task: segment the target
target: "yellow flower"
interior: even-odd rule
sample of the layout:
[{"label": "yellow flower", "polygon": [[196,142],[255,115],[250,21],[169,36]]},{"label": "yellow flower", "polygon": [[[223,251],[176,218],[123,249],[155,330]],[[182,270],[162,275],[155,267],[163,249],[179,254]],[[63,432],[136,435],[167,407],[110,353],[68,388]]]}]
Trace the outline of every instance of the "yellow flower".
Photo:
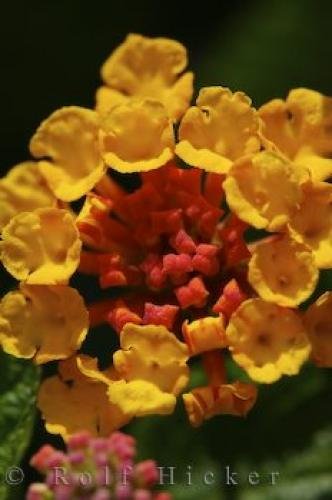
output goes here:
[{"label": "yellow flower", "polygon": [[251,299],[242,303],[232,316],[226,331],[227,336],[234,361],[242,367],[254,381],[262,383],[271,383],[277,381],[283,375],[294,375],[298,373],[302,365],[308,358],[310,354],[310,345],[306,336],[304,326],[300,317],[296,312],[264,301],[260,299]]},{"label": "yellow flower", "polygon": [[[91,191],[86,196],[82,207],[76,218],[76,225],[80,232],[80,237],[83,243],[86,247],[93,248],[100,251],[113,251],[118,247],[105,237],[104,231],[105,225],[105,220],[112,219],[109,217],[112,205]],[[97,212],[100,217],[95,217]]]},{"label": "yellow flower", "polygon": [[305,173],[294,170],[291,163],[277,154],[269,152],[262,152],[250,157],[246,157],[238,161],[231,169],[223,185],[226,193],[226,198],[231,210],[237,214],[240,219],[257,228],[275,231],[283,228],[298,207],[303,198],[301,186],[305,180]]},{"label": "yellow flower", "polygon": [[165,414],[173,412],[176,401],[175,396],[179,394],[188,383],[189,375],[189,370],[186,364],[188,357],[188,348],[163,326],[148,325],[144,326],[127,323],[120,334],[121,349],[114,354],[114,365],[119,375],[123,380],[110,385],[108,393],[111,401],[116,403],[126,414],[141,416],[154,413]]},{"label": "yellow flower", "polygon": [[68,211],[54,208],[41,208],[31,212],[23,212],[13,217],[7,226],[3,229],[1,247],[1,259],[5,267],[16,279],[25,281],[30,284],[57,284],[67,282],[78,266],[80,256],[81,244],[78,231],[75,225],[73,217]]},{"label": "yellow flower", "polygon": [[7,175],[0,180],[0,232],[12,217],[21,212],[26,211],[31,211],[37,208],[55,206],[56,204],[56,199],[47,186],[39,171],[36,162],[28,161],[15,166],[9,171]]},{"label": "yellow flower", "polygon": [[300,242],[305,243],[313,252],[317,267],[323,269],[332,267],[332,188],[331,184],[322,182],[318,183],[307,183],[304,187],[304,198],[297,211],[290,221],[289,226],[291,235]]},{"label": "yellow flower", "polygon": [[198,166],[208,171],[215,172],[221,174],[227,173],[233,162],[244,155],[257,152],[260,147],[260,141],[258,137],[259,125],[259,120],[256,110],[251,107],[251,100],[242,92],[231,93],[230,89],[219,87],[210,87],[201,89],[195,106],[190,108],[183,117],[179,131],[179,137],[180,141],[176,148],[177,155],[191,166]]},{"label": "yellow flower", "polygon": [[224,384],[217,387],[210,386],[195,388],[189,393],[184,394],[183,398],[187,414],[190,422],[193,427],[197,427],[201,425],[203,421],[211,418],[217,415],[226,414],[240,416],[244,416],[251,410],[255,403],[257,398],[257,389],[254,385],[237,381],[232,384]]},{"label": "yellow flower", "polygon": [[76,290],[67,286],[21,285],[20,290],[10,292],[1,299],[0,306],[0,342],[4,351],[17,357],[28,358],[34,358],[37,364],[45,363],[52,360],[63,359],[73,354],[81,345],[88,331],[88,314],[82,298]]},{"label": "yellow flower", "polygon": [[180,76],[187,65],[187,55],[185,47],[177,41],[165,38],[150,38],[135,34],[130,34],[126,39],[111,55],[104,64],[101,71],[103,80],[106,85],[98,89],[96,107],[99,112],[106,112],[115,105],[126,102],[132,97],[156,99],[162,103],[167,110],[169,117],[175,120],[179,119],[188,107],[193,93],[193,74],[188,72]]},{"label": "yellow flower", "polygon": [[182,328],[183,334],[190,352],[192,356],[200,353],[222,348],[226,347],[225,327],[222,315],[217,317],[207,317],[196,320],[190,323],[186,320],[183,324]]},{"label": "yellow flower", "polygon": [[315,264],[314,257],[309,248],[303,244],[299,243],[285,235],[284,236],[261,242],[256,245],[249,263],[248,280],[261,298],[269,302],[273,302],[279,305],[289,307],[294,307],[306,300],[314,291],[318,280],[319,274],[318,270]]},{"label": "yellow flower", "polygon": [[[99,370],[97,358],[92,358],[85,355],[81,355],[76,358],[77,367],[82,374],[93,381],[98,382],[102,382],[108,385],[119,379],[116,371],[113,366],[110,367],[103,371]],[[76,367],[75,363],[73,366]]]},{"label": "yellow flower", "polygon": [[118,350],[114,355],[114,366],[121,377],[127,381],[138,380],[145,380],[153,383],[163,391],[177,395],[187,385],[189,376],[189,370],[186,363],[188,358],[188,350],[185,344],[179,341],[174,334],[168,331],[167,328],[161,325],[148,325],[142,326],[131,323],[127,323],[122,331],[120,335],[121,350]]},{"label": "yellow flower", "polygon": [[319,181],[329,178],[332,174],[331,142],[332,138],[332,98],[323,95],[315,91],[303,88],[291,90],[286,101],[275,99],[260,107],[259,114],[264,123],[263,132],[264,136],[270,141],[284,154],[296,164],[304,166],[309,169],[314,181]]},{"label": "yellow flower", "polygon": [[[38,396],[38,406],[41,411],[47,431],[54,434],[61,434],[64,439],[79,431],[85,430],[96,436],[108,436],[111,432],[128,423],[128,419],[117,406],[110,403],[107,394],[107,384],[85,376],[77,367],[75,358],[71,358],[60,363],[59,368],[59,375],[48,378],[41,384]],[[80,358],[81,365],[85,363],[84,357]]]},{"label": "yellow flower", "polygon": [[309,307],[304,316],[304,321],[312,348],[312,357],[316,364],[321,367],[332,367],[332,292],[326,292],[313,304]]},{"label": "yellow flower", "polygon": [[121,380],[110,385],[108,389],[108,394],[109,400],[120,408],[123,413],[129,417],[139,417],[156,414],[163,415],[171,414],[174,410],[176,402],[176,397],[172,394],[162,391],[153,383],[146,380],[135,380],[128,382]]},{"label": "yellow flower", "polygon": [[40,172],[46,180],[50,188],[60,200],[71,201],[79,198],[93,188],[105,173],[105,166],[99,152],[98,143],[98,114],[92,110],[73,106],[59,109],[50,115],[40,126],[31,140],[30,149],[33,156],[41,159],[38,164]]},{"label": "yellow flower", "polygon": [[175,145],[173,128],[171,120],[167,116],[164,107],[157,101],[148,100],[140,101],[132,100],[125,104],[116,106],[101,119],[100,142],[100,147],[103,158],[107,165],[123,173],[151,170],[162,166],[172,158]]}]

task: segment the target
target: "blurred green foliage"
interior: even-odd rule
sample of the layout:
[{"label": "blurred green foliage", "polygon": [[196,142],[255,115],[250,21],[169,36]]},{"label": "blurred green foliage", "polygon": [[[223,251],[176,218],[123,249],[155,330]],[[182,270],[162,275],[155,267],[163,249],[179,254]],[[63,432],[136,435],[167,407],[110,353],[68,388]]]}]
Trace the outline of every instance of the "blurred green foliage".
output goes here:
[{"label": "blurred green foliage", "polygon": [[291,88],[306,87],[315,89],[328,95],[332,95],[332,74],[330,64],[332,56],[332,40],[331,27],[332,3],[328,0],[260,0],[247,3],[237,10],[230,22],[216,30],[209,38],[205,48],[205,55],[200,64],[197,81],[198,86],[205,85],[225,85],[234,90],[243,90],[253,99],[254,104],[258,106],[275,97],[285,97]]},{"label": "blurred green foliage", "polygon": [[[39,383],[39,371],[31,362],[19,360],[0,352],[0,468],[0,499],[3,500],[10,498],[14,500],[19,498],[21,484],[14,485],[10,485],[6,479],[6,475],[12,467],[19,465],[23,455],[30,441],[35,420],[36,410],[36,405],[35,401],[36,393]],[[20,477],[14,472],[12,478],[14,481]]]}]

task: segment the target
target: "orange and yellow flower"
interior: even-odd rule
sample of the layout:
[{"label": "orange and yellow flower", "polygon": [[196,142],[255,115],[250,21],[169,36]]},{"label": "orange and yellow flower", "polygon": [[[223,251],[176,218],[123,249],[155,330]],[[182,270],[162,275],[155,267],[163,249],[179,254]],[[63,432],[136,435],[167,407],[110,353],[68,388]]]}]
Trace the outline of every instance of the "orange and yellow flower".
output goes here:
[{"label": "orange and yellow flower", "polygon": [[195,105],[187,111],[181,122],[179,132],[179,142],[176,148],[177,155],[191,166],[200,166],[210,172],[227,173],[234,161],[247,154],[258,152],[260,148],[259,129],[259,120],[257,112],[251,105],[251,100],[242,92],[232,93],[229,89],[221,87],[209,87],[201,89]]},{"label": "orange and yellow flower", "polygon": [[65,359],[74,354],[81,346],[87,334],[89,325],[88,314],[82,298],[76,289],[63,285],[54,286],[21,284],[20,290],[10,292],[3,297],[0,303],[0,343],[4,351],[17,357],[32,358],[39,364],[54,360]]},{"label": "orange and yellow flower", "polygon": [[93,110],[73,106],[60,109],[51,114],[40,126],[32,138],[30,144],[30,151],[35,158],[40,159],[38,166],[40,172],[51,190],[58,199],[66,201],[76,200],[91,190],[102,177],[105,171],[105,166],[98,145],[99,117]]},{"label": "orange and yellow flower", "polygon": [[261,107],[258,112],[263,122],[263,134],[273,148],[279,151],[292,161],[295,169],[299,166],[305,167],[309,170],[314,181],[323,181],[332,176],[331,142],[332,138],[332,98],[325,96],[318,92],[304,88],[298,88],[290,91],[286,100],[274,99]]},{"label": "orange and yellow flower", "polygon": [[101,114],[106,113],[114,106],[120,104],[127,104],[131,98],[152,99],[158,100],[166,109],[169,117],[174,120],[178,120],[188,107],[193,93],[193,74],[189,72],[183,73],[187,65],[187,52],[183,45],[173,40],[165,38],[150,38],[135,34],[130,34],[126,39],[111,55],[102,66],[101,73],[105,85],[98,89],[96,99],[96,108]]},{"label": "orange and yellow flower", "polygon": [[[55,111],[39,127],[29,143],[34,160],[19,164],[0,181],[0,257],[5,270],[19,282],[16,290],[9,291],[0,301],[0,343],[5,352],[17,357],[30,358],[37,364],[58,361],[58,373],[42,381],[37,402],[49,432],[61,434],[65,438],[84,428],[94,435],[104,435],[138,417],[155,414],[166,415],[172,413],[181,394],[189,422],[195,427],[214,416],[225,414],[245,416],[256,403],[259,383],[270,384],[285,376],[296,375],[310,357],[318,366],[332,367],[331,292],[327,291],[313,304],[321,269],[332,268],[332,191],[328,180],[331,175],[331,99],[304,88],[292,91],[285,102],[277,99],[256,110],[245,93],[217,86],[201,89],[195,106],[190,107],[193,75],[185,70],[188,61],[185,47],[173,40],[130,35],[102,66],[103,85],[98,89],[96,110],[72,106]],[[99,370],[100,360],[82,354],[93,344],[94,327],[104,324],[105,340],[109,345],[107,369]],[[251,381],[228,380],[226,356],[250,377]],[[189,384],[191,371],[202,368],[208,381],[197,388]],[[92,278],[96,285],[88,293],[79,286]],[[252,228],[261,230],[255,242],[249,241]],[[127,179],[134,181],[128,190]]]},{"label": "orange and yellow flower", "polygon": [[332,367],[332,344],[331,340],[332,336],[332,325],[331,321],[332,307],[332,292],[326,292],[319,297],[317,301],[312,304],[305,313],[304,320],[312,347],[312,358],[317,365],[321,367]]},{"label": "orange and yellow flower", "polygon": [[283,374],[294,375],[298,373],[302,365],[309,358],[311,347],[303,323],[299,315],[290,309],[266,302],[261,299],[254,298],[243,302],[233,314],[226,331],[232,357],[249,375],[254,380],[261,383],[272,383],[279,379]]},{"label": "orange and yellow flower", "polygon": [[[41,385],[37,404],[46,422],[46,428],[50,433],[61,434],[64,439],[68,439],[74,433],[84,430],[89,432],[94,436],[107,436],[116,429],[128,423],[128,418],[121,411],[117,405],[111,403],[107,396],[107,384],[97,378],[98,369],[95,362],[84,357],[70,358],[60,362],[58,375],[47,378]],[[104,379],[108,382],[112,381],[112,373],[104,373]],[[88,369],[82,368],[87,363]]]}]

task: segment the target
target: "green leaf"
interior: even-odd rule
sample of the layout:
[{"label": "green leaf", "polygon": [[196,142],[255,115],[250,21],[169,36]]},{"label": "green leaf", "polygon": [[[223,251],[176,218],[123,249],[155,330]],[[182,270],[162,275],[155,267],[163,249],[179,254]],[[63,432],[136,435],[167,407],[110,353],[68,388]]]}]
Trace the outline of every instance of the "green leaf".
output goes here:
[{"label": "green leaf", "polygon": [[[332,444],[332,426],[328,426],[327,428],[316,432],[308,446],[300,451],[289,453],[278,460],[265,461],[264,470],[280,471],[280,478],[274,486],[270,485],[243,488],[239,493],[238,500],[264,500],[268,498],[271,500],[310,500],[327,499],[332,497],[332,456],[331,452]],[[244,468],[248,474],[248,462]]]},{"label": "green leaf", "polygon": [[20,360],[0,352],[0,467],[0,498],[4,500],[10,497],[15,498],[19,498],[18,494],[20,486],[8,485],[6,479],[6,472],[12,467],[18,466],[27,447],[31,437],[35,416],[35,406],[36,393],[39,381],[39,370],[30,361]]},{"label": "green leaf", "polygon": [[[167,488],[176,500],[202,500],[203,497],[206,500],[223,500],[226,498],[220,487],[220,475],[217,464],[211,461],[208,457],[204,457],[202,453],[201,456],[192,467],[190,481],[187,472],[187,467],[177,472],[175,479],[176,481],[174,485]],[[213,476],[213,484],[207,485],[204,479],[207,473],[209,477],[210,482]]]}]

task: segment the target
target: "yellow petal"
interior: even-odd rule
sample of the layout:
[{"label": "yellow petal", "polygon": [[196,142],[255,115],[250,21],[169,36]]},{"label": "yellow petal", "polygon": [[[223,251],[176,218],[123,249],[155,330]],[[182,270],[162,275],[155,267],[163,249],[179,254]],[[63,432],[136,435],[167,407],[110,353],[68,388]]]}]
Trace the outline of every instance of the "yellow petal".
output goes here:
[{"label": "yellow petal", "polygon": [[106,86],[101,86],[96,93],[96,111],[101,114],[106,114],[115,106],[122,104],[126,104],[130,99],[129,97],[116,90],[110,88]]},{"label": "yellow petal", "polygon": [[4,296],[0,304],[0,342],[4,351],[17,357],[29,358],[33,357],[38,364],[54,360],[67,358],[79,349],[88,331],[88,314],[82,298],[76,290],[66,286],[55,286],[21,285],[21,290],[11,292]]},{"label": "yellow petal", "polygon": [[211,418],[217,415],[226,414],[241,416],[245,416],[255,404],[257,397],[257,388],[253,385],[237,381],[232,384],[226,384],[216,387],[208,386],[195,388],[189,393],[184,394],[183,398],[187,414],[190,422],[193,427],[197,427],[201,425],[203,421]]},{"label": "yellow petal", "polygon": [[296,138],[296,129],[294,129],[291,115],[286,102],[281,99],[273,99],[261,107],[258,111],[259,115],[262,119],[263,123],[262,129],[263,137],[271,142],[270,147],[274,147],[288,158],[294,161],[298,147],[298,142]]},{"label": "yellow petal", "polygon": [[81,244],[78,231],[75,225],[73,217],[68,211],[54,208],[43,208],[30,212],[23,212],[15,216],[3,230],[1,248],[1,259],[5,267],[16,279],[25,281],[30,284],[57,284],[66,282],[75,271],[79,263]]},{"label": "yellow petal", "polygon": [[15,166],[9,171],[7,175],[0,180],[0,231],[9,222],[12,217],[21,212],[26,211],[31,211],[38,208],[56,206],[56,199],[47,186],[39,171],[36,163],[31,161],[22,163]]},{"label": "yellow petal", "polygon": [[113,367],[106,370],[102,371],[98,368],[98,362],[97,358],[92,358],[88,356],[84,355],[79,355],[76,359],[78,369],[84,376],[94,381],[98,382],[102,382],[106,384],[110,384],[116,380],[118,380],[118,375]]},{"label": "yellow petal", "polygon": [[312,252],[308,247],[284,235],[283,237],[260,243],[256,245],[249,264],[248,280],[261,298],[269,302],[273,302],[281,306],[292,307],[296,306],[308,299],[315,289],[319,275]]},{"label": "yellow petal", "polygon": [[234,161],[246,154],[258,152],[261,143],[258,138],[259,122],[256,110],[251,107],[251,100],[242,92],[231,93],[230,89],[219,87],[209,87],[201,89],[195,106],[188,110],[182,120],[179,131],[180,141],[176,148],[177,155],[191,166],[198,166],[209,171],[223,174],[227,172]]},{"label": "yellow petal", "polygon": [[301,185],[306,179],[305,173],[301,170],[294,169],[291,163],[282,157],[272,152],[261,152],[251,157],[247,157],[240,160],[232,167],[223,185],[225,190],[227,201],[232,211],[236,213],[240,219],[257,228],[275,231],[283,228],[297,209],[303,197]]},{"label": "yellow petal", "polygon": [[291,91],[286,100],[274,99],[260,108],[259,113],[263,121],[263,135],[276,146],[279,150],[296,164],[304,166],[309,170],[314,181],[322,181],[332,176],[332,163],[331,152],[332,130],[332,98],[306,88],[298,88]]},{"label": "yellow petal", "polygon": [[165,98],[160,100],[164,105],[167,111],[169,116],[175,120],[181,119],[180,118],[188,108],[193,94],[193,82],[194,76],[192,72],[186,72],[177,80],[170,91],[165,93]]},{"label": "yellow petal", "polygon": [[176,398],[173,394],[161,391],[155,384],[145,380],[135,380],[128,382],[121,380],[110,385],[108,389],[108,395],[109,399],[114,405],[118,406],[123,413],[129,417],[140,416],[145,416],[155,414],[163,415],[170,414],[175,410]]},{"label": "yellow petal", "polygon": [[186,345],[178,340],[175,335],[167,330],[164,326],[148,325],[142,326],[131,323],[127,323],[121,333],[120,337],[121,349],[114,354],[114,365],[121,377],[128,381],[140,380],[144,381],[148,381],[153,384],[162,391],[178,395],[187,384],[189,377],[189,370],[186,363],[188,358],[188,350]]},{"label": "yellow petal", "polygon": [[332,188],[331,184],[322,182],[320,183],[307,183],[304,188],[304,198],[295,214],[291,219],[289,225],[290,232],[293,237],[299,241],[305,243],[312,251],[314,255],[317,267],[323,269],[332,267]]},{"label": "yellow petal", "polygon": [[277,381],[283,375],[297,375],[303,363],[309,358],[311,348],[305,332],[303,323],[299,315],[291,309],[284,308],[264,301],[260,299],[251,299],[242,303],[232,316],[226,331],[227,336],[234,361],[242,367],[254,381],[262,383],[271,383]]},{"label": "yellow petal", "polygon": [[68,439],[69,436],[79,431],[85,430],[96,436],[108,436],[111,432],[128,423],[129,419],[116,405],[111,404],[107,396],[107,385],[100,382],[94,382],[87,378],[81,376],[77,377],[74,372],[72,377],[64,380],[59,376],[54,376],[46,379],[41,385],[38,396],[38,406],[41,411],[47,431],[54,434],[61,434],[64,439]]},{"label": "yellow petal", "polygon": [[103,80],[113,93],[98,90],[97,99],[97,109],[104,111],[119,103],[119,95],[123,95],[124,99],[132,97],[156,99],[164,105],[171,119],[177,120],[182,115],[189,105],[193,91],[193,77],[190,72],[180,76],[187,65],[187,55],[185,47],[177,41],[165,38],[150,38],[135,34],[129,34],[126,39],[111,55],[104,64],[101,71]]},{"label": "yellow petal", "polygon": [[[308,152],[303,148],[296,158],[295,164],[301,165],[308,169],[310,173],[313,182],[318,182],[332,178],[332,159],[326,157],[326,158]],[[331,152],[325,154],[331,156],[332,156]]]},{"label": "yellow petal", "polygon": [[128,322],[120,334],[121,349],[114,354],[114,365],[120,377],[124,379],[113,383],[109,386],[108,395],[113,404],[118,405],[125,414],[133,416],[142,416],[152,414],[170,414],[174,409],[176,401],[175,396],[188,384],[189,372],[186,362],[188,358],[188,348],[163,326],[148,325],[144,326],[139,326]]},{"label": "yellow petal", "polygon": [[96,112],[88,109],[77,107],[64,107],[51,114],[40,126],[31,140],[30,149],[33,156],[42,159],[39,163],[39,169],[51,189],[60,200],[71,201],[79,198],[93,188],[105,173],[105,166],[99,153],[98,142],[98,116]]},{"label": "yellow petal", "polygon": [[210,317],[206,317],[193,321],[190,323],[186,320],[182,327],[183,334],[189,349],[191,355],[201,354],[200,353],[222,348],[226,346],[224,319],[220,316],[216,317]]},{"label": "yellow petal", "polygon": [[168,392],[177,395],[187,385],[189,377],[189,370],[186,363],[188,358],[188,350],[187,346],[178,340],[175,335],[167,330],[164,326],[148,325],[142,326],[131,323],[127,323],[121,333],[120,337],[121,349],[114,354],[114,365],[121,377],[128,381],[137,380],[145,380],[151,382],[164,392]]},{"label": "yellow petal", "polygon": [[312,357],[316,364],[321,367],[332,367],[332,292],[326,292],[313,304],[309,307],[304,316],[304,321],[312,347]]},{"label": "yellow petal", "polygon": [[101,119],[100,146],[103,158],[107,165],[123,173],[145,171],[157,168],[165,164],[173,157],[174,144],[174,136],[172,123],[165,113],[165,108],[157,101],[146,100],[142,101],[130,101],[126,104],[120,105],[115,107]]},{"label": "yellow petal", "polygon": [[80,237],[84,246],[103,252],[118,250],[115,243],[109,238],[105,236],[105,223],[109,218],[112,206],[109,198],[102,198],[93,192],[89,192],[86,196],[80,212],[76,215],[76,225],[80,232]]}]

